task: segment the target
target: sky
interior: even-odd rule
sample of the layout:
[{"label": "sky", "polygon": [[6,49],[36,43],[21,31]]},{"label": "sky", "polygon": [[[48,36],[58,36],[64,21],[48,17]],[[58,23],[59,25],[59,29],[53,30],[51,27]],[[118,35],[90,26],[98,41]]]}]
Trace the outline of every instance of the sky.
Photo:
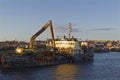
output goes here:
[{"label": "sky", "polygon": [[[72,25],[72,30],[71,35],[79,39],[81,39],[86,40],[84,39],[93,40],[120,40],[120,0],[0,0],[0,41],[18,40],[19,41],[29,41],[30,37],[40,29],[44,24],[48,22],[48,20],[52,20],[54,32],[55,37],[59,36],[61,37],[64,35],[68,36],[68,25],[70,21]],[[38,40],[44,40],[51,37],[50,33],[49,28],[47,30],[40,35],[37,39]]]}]

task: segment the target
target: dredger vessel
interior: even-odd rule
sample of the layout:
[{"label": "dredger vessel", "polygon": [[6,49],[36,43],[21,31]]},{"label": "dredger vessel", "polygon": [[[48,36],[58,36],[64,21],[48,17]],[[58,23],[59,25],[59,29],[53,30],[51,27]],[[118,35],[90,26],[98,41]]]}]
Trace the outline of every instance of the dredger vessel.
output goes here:
[{"label": "dredger vessel", "polygon": [[[53,29],[52,22],[50,19],[43,27],[30,38],[30,44],[28,48],[23,48],[17,47],[14,53],[4,53],[1,58],[2,67],[6,69],[7,68],[22,68],[35,67],[48,66],[60,64],[67,63],[73,63],[80,62],[84,60],[85,61],[93,60],[94,57],[93,50],[91,47],[89,47],[87,42],[82,42],[82,44],[75,38],[74,37],[70,37],[70,33],[69,36],[69,38],[66,38],[64,35],[64,38],[60,39],[54,39],[54,34]],[[49,27],[50,27],[50,31],[52,39],[51,39],[49,43],[44,46],[40,48],[39,49],[34,47],[34,43],[36,38],[48,28]]]}]

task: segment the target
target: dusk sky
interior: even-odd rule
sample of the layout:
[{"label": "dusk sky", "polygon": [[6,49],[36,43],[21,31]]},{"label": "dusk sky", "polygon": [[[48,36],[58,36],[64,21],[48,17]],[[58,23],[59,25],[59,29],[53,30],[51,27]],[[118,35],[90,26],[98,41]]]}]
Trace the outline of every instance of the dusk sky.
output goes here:
[{"label": "dusk sky", "polygon": [[[120,0],[0,0],[0,41],[14,40],[25,41],[29,41],[30,37],[37,31],[46,23],[49,21],[47,20],[52,20],[53,24],[54,32],[55,37],[58,36],[62,37],[63,35],[67,35],[68,31],[67,33],[68,23],[71,22],[72,24],[72,31],[71,35],[80,39],[101,40],[120,40]],[[37,40],[41,40],[45,39],[50,38],[50,33],[49,28],[37,38]]]}]

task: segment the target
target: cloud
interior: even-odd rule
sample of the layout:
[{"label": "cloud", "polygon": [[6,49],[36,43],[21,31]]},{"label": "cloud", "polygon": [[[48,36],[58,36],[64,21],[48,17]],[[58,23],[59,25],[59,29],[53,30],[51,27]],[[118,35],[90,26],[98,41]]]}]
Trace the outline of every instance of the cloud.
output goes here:
[{"label": "cloud", "polygon": [[[60,32],[68,32],[68,26],[62,25],[55,25],[54,28],[55,31]],[[72,26],[72,30],[71,30],[73,33],[78,32],[82,32],[78,30],[80,29],[74,28]]]},{"label": "cloud", "polygon": [[54,30],[58,32],[63,32],[67,31],[67,28],[61,25],[57,25],[57,27],[55,24]]},{"label": "cloud", "polygon": [[72,32],[82,32],[78,30],[80,29],[74,28],[73,27]]},{"label": "cloud", "polygon": [[89,31],[104,31],[115,30],[115,28],[97,28],[93,29],[89,29]]}]

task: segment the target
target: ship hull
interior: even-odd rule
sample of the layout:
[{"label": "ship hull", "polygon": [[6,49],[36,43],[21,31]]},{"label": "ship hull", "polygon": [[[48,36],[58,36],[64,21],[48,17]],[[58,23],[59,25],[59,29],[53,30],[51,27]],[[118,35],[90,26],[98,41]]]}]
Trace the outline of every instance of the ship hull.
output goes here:
[{"label": "ship hull", "polygon": [[19,55],[2,55],[1,61],[2,65],[3,70],[4,69],[19,68],[25,68],[38,67],[49,66],[61,64],[68,63],[70,62],[70,58],[69,60],[67,57],[59,55],[50,55],[49,56],[47,55],[42,56],[44,55],[41,56],[41,55],[37,57],[29,56],[25,56],[21,55],[23,56]]},{"label": "ship hull", "polygon": [[84,54],[70,55],[57,53],[57,54],[49,52],[48,51],[46,55],[44,51],[44,54],[38,53],[39,54],[35,53],[27,53],[22,55],[14,54],[9,55],[11,54],[3,54],[1,58],[1,62],[3,70],[4,69],[8,69],[13,68],[11,69],[18,68],[25,68],[38,67],[49,66],[61,64],[68,63],[77,63],[83,61],[93,60],[94,56],[92,52],[88,51],[88,52]]}]

